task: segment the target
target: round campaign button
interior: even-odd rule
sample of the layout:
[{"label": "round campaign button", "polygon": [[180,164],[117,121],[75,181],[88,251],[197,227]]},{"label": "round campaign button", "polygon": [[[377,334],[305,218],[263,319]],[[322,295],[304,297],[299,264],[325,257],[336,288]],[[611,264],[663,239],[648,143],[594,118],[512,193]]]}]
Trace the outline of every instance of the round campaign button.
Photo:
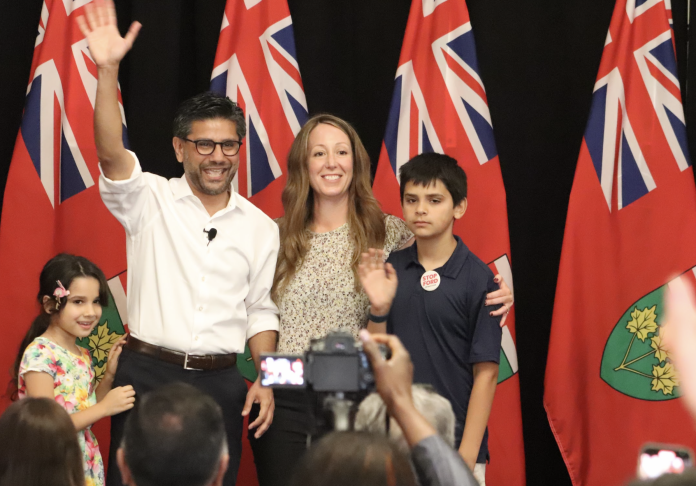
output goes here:
[{"label": "round campaign button", "polygon": [[427,291],[432,291],[438,288],[441,280],[439,274],[435,271],[428,271],[422,275],[421,280],[421,287]]}]

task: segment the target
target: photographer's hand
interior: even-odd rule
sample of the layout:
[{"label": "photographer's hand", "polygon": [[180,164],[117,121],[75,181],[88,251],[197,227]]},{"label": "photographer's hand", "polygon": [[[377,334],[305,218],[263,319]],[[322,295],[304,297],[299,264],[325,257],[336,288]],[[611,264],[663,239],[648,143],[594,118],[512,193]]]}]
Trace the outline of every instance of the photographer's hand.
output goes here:
[{"label": "photographer's hand", "polygon": [[[409,445],[413,447],[425,438],[436,434],[435,430],[417,410],[414,405],[411,391],[413,375],[413,365],[408,352],[396,336],[381,334],[371,334],[364,330],[359,333],[367,356],[371,363],[376,383],[377,391],[385,403],[389,413],[399,424]],[[391,350],[392,355],[390,359],[386,360],[381,356],[378,345],[380,343],[388,346]]]},{"label": "photographer's hand", "polygon": [[[392,335],[374,334],[362,330],[360,334],[364,349],[373,369],[378,393],[386,404],[389,415],[397,421],[409,446],[412,450],[412,460],[419,479],[419,483],[425,485],[454,486],[477,486],[478,484],[460,456],[438,436],[434,428],[416,409],[411,395],[413,372],[413,366],[408,352],[397,337]],[[388,360],[383,359],[377,343],[386,345],[391,349],[392,357]]]}]

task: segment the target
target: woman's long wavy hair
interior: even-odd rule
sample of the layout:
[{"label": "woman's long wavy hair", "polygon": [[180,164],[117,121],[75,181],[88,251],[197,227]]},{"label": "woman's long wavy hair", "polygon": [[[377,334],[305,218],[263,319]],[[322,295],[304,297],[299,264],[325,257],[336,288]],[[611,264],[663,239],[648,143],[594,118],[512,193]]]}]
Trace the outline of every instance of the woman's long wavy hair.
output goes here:
[{"label": "woman's long wavy hair", "polygon": [[310,186],[308,165],[309,153],[308,143],[311,132],[320,124],[327,124],[336,127],[345,133],[350,140],[353,156],[353,176],[348,191],[349,198],[348,221],[354,247],[351,263],[355,279],[356,290],[360,287],[357,271],[361,253],[370,248],[380,248],[384,245],[385,234],[384,215],[372,192],[370,176],[370,162],[369,157],[357,133],[349,123],[333,115],[321,114],[310,118],[297,135],[291,147],[287,162],[288,178],[282,194],[282,201],[285,214],[279,221],[281,248],[279,253],[273,287],[273,297],[276,302],[301,265],[309,247],[310,236],[307,230],[313,220],[314,200],[314,193]]}]

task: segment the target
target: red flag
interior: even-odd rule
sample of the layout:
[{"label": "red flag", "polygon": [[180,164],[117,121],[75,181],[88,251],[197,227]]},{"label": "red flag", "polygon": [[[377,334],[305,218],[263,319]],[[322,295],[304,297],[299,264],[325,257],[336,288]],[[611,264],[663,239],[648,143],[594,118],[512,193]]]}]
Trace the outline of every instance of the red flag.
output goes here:
[{"label": "red flag", "polygon": [[[274,219],[283,215],[281,196],[286,180],[286,158],[293,140],[309,116],[297,60],[292,22],[286,0],[227,0],[211,81],[211,90],[228,96],[242,107],[246,116],[247,132],[240,153],[240,166],[234,180],[235,190]],[[248,485],[258,484],[251,451],[248,440],[244,437],[242,461],[238,477],[239,484]],[[248,347],[243,358],[237,362],[243,376],[250,381],[256,380],[256,373]]]},{"label": "red flag", "polygon": [[307,119],[307,106],[297,62],[292,22],[286,0],[228,0],[223,20],[211,81],[211,90],[227,95],[244,109],[247,125],[247,133],[240,154],[240,167],[234,182],[237,191],[273,218],[281,217],[283,211],[280,196],[285,185],[286,157],[295,136]]},{"label": "red flag", "polygon": [[[485,91],[479,74],[473,35],[467,7],[463,0],[413,0],[395,80],[395,87],[384,141],[373,188],[385,212],[401,215],[397,175],[399,168],[412,157],[423,152],[440,152],[455,157],[466,171],[469,181],[469,204],[466,215],[455,224],[454,230],[477,256],[486,261],[495,273],[500,273],[512,289],[506,198]],[[487,471],[486,483],[492,486],[525,485],[525,469],[515,341],[514,306],[504,326],[499,381],[489,423],[489,447],[492,461]]]},{"label": "red flag", "polygon": [[668,351],[662,345],[663,289],[670,279],[696,266],[696,192],[687,149],[685,124],[668,12],[662,0],[618,0],[608,32],[571,193],[557,288],[545,383],[545,408],[574,485],[600,485],[623,484],[634,475],[639,447],[648,440],[696,446],[693,423],[677,398],[680,392]]},{"label": "red flag", "polygon": [[[5,382],[23,337],[39,310],[36,303],[39,275],[44,264],[57,253],[67,252],[85,256],[101,268],[109,281],[112,299],[93,335],[77,342],[91,351],[98,379],[104,371],[106,352],[117,338],[125,333],[125,282],[126,260],[124,230],[102,203],[98,189],[99,172],[93,133],[92,116],[96,91],[96,66],[75,21],[90,0],[45,0],[42,10],[21,126],[16,142],[5,191],[0,232],[0,303],[5,323],[0,341],[0,369]],[[108,434],[109,420],[97,422],[95,428],[103,457],[108,457],[109,439]],[[0,403],[3,410],[8,404],[8,396]]]}]

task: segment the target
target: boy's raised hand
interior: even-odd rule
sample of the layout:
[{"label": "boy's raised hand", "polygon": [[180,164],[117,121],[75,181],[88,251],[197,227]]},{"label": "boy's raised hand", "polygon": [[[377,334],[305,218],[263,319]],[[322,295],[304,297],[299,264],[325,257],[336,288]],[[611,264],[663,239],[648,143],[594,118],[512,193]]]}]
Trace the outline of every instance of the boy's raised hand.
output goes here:
[{"label": "boy's raised hand", "polygon": [[141,28],[141,24],[137,21],[132,23],[125,37],[121,37],[117,26],[115,6],[112,0],[97,0],[85,6],[85,16],[77,17],[78,26],[87,39],[91,55],[98,67],[116,67],[131,48]]},{"label": "boy's raised hand", "polygon": [[362,253],[361,261],[358,268],[358,274],[362,285],[370,301],[372,314],[377,315],[386,315],[389,311],[393,300],[395,296],[398,284],[396,273],[392,265],[388,263],[384,263],[384,254],[383,250],[371,249],[366,253]]}]

